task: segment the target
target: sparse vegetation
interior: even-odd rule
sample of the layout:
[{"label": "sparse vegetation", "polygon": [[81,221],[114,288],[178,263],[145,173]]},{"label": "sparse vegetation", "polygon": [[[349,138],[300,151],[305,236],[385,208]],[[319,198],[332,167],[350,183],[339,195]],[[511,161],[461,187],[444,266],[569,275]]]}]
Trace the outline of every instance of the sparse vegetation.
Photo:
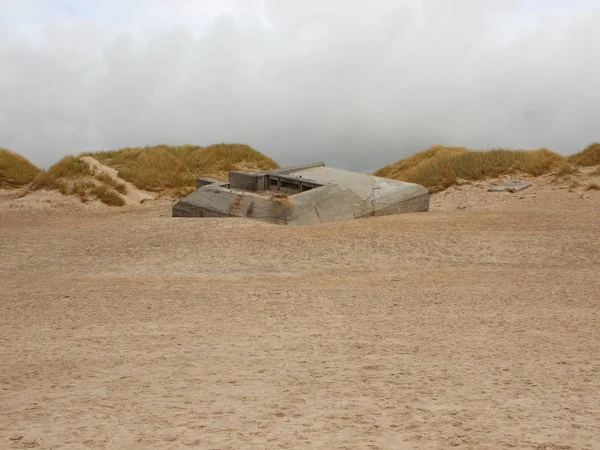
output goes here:
[{"label": "sparse vegetation", "polygon": [[600,191],[600,185],[596,183],[590,183],[592,184],[588,184],[585,189],[587,191],[593,190]]},{"label": "sparse vegetation", "polygon": [[572,155],[568,157],[568,161],[574,164],[581,166],[591,166],[600,165],[600,143],[593,143],[580,152]]},{"label": "sparse vegetation", "polygon": [[568,182],[568,190],[569,192],[573,192],[577,190],[577,188],[581,187],[581,182],[580,184],[579,180],[571,178],[565,178],[564,180]]},{"label": "sparse vegetation", "polygon": [[123,198],[112,188],[106,185],[97,185],[91,189],[90,194],[94,196],[100,200],[105,204],[112,206],[124,206],[125,202]]},{"label": "sparse vegetation", "polygon": [[270,200],[274,202],[279,203],[286,207],[286,208],[290,208],[294,206],[293,200],[292,200],[288,194],[284,193],[275,193],[271,195]]},{"label": "sparse vegetation", "polygon": [[27,159],[24,157],[7,149],[0,148],[0,188],[7,189],[16,189],[26,186],[32,182],[41,171]]},{"label": "sparse vegetation", "polygon": [[397,179],[420,184],[428,188],[432,192],[440,191],[456,183],[458,179],[469,180],[480,180],[510,174],[521,173],[536,176],[545,174],[556,168],[568,172],[571,168],[560,169],[564,164],[565,158],[546,149],[532,150],[518,150],[496,149],[485,151],[473,151],[459,147],[450,147],[436,146],[379,169],[374,175]]},{"label": "sparse vegetation", "polygon": [[566,161],[563,162],[558,164],[555,172],[555,176],[560,178],[565,177],[566,177],[580,173],[579,169],[577,167],[570,163]]},{"label": "sparse vegetation", "polygon": [[120,150],[108,151],[87,154],[97,159],[104,164],[117,169],[120,177],[141,189],[156,192],[165,192],[175,195],[181,192],[187,192],[195,186],[195,178],[203,176],[226,180],[228,172],[232,170],[257,171],[280,167],[275,161],[252,148],[243,144],[217,144],[205,148],[191,145],[176,146],[160,145],[152,147],[125,148]]},{"label": "sparse vegetation", "polygon": [[124,195],[127,193],[127,187],[124,183],[120,183],[109,175],[105,173],[99,173],[95,175],[96,179],[102,183],[112,186],[116,191]]},{"label": "sparse vegetation", "polygon": [[600,167],[599,167],[594,170],[594,171],[590,173],[590,175],[595,176],[600,176]]}]

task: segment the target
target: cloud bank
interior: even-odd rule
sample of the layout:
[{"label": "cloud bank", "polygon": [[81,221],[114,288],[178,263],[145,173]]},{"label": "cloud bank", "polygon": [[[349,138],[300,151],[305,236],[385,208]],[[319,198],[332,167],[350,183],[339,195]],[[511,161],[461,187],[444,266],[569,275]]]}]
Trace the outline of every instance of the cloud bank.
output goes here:
[{"label": "cloud bank", "polygon": [[44,1],[0,0],[0,145],[21,153],[45,167],[68,153],[162,143],[206,145],[219,142],[246,142],[286,165],[318,160],[349,169],[369,171],[436,143],[477,148],[504,147],[535,148],[544,146],[569,154],[600,138],[597,124],[600,111],[600,8],[587,1],[568,1],[396,0],[245,0],[231,1],[141,0],[93,2],[84,0]]}]

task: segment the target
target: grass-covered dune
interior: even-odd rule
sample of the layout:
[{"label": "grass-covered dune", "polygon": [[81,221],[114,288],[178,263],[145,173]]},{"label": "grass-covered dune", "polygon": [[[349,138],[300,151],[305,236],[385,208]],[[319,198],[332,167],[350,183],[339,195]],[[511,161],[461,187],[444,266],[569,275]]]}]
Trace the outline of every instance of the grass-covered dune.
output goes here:
[{"label": "grass-covered dune", "polygon": [[[131,182],[137,188],[156,193],[181,197],[192,191],[197,177],[209,177],[225,180],[230,170],[257,171],[266,170],[280,167],[277,162],[246,144],[230,143],[213,145],[206,147],[187,145],[176,146],[162,145],[143,147],[131,147],[65,157],[45,171],[39,169],[22,156],[0,147],[0,188],[16,188],[31,185],[30,190],[56,189],[65,194],[78,195],[84,201],[96,198],[109,205],[121,205],[127,188],[121,181]],[[600,166],[600,143],[594,143],[577,153],[566,157],[546,149],[526,150],[491,149],[474,151],[463,147],[434,146],[380,168],[373,175],[422,184],[432,192],[441,191],[463,180],[474,181],[511,174],[524,174],[535,176],[553,173],[559,176],[578,173],[578,166]],[[81,158],[88,155],[116,170],[120,179],[98,172]],[[592,174],[600,175],[600,167]]]},{"label": "grass-covered dune", "polygon": [[475,151],[460,147],[448,147],[437,145],[383,167],[376,171],[373,175],[421,184],[433,192],[443,190],[455,184],[460,180],[469,180],[473,181],[497,177],[504,175],[522,173],[537,177],[554,171],[559,176],[578,172],[576,165],[588,164],[594,161],[596,156],[600,157],[596,150],[590,151],[589,148],[580,153],[567,157],[562,156],[547,149],[523,150],[494,149],[481,151]]},{"label": "grass-covered dune", "polygon": [[600,143],[593,143],[580,152],[572,155],[568,157],[569,162],[581,166],[593,166],[600,165]]},{"label": "grass-covered dune", "polygon": [[161,145],[150,147],[140,147],[81,154],[77,156],[68,155],[45,171],[38,174],[33,185],[32,190],[55,189],[66,195],[77,195],[84,201],[98,199],[107,205],[120,206],[125,203],[120,194],[126,194],[126,186],[118,180],[97,171],[81,158],[91,156],[105,165],[116,169],[120,179],[131,183],[137,188],[152,192],[180,197],[186,195],[195,188],[195,178],[203,176],[226,180],[228,172],[232,170],[257,171],[280,167],[275,161],[245,144],[219,144],[206,147],[188,145],[178,146]]},{"label": "grass-covered dune", "polygon": [[0,188],[5,189],[17,189],[29,185],[42,171],[34,165],[26,158],[5,148],[0,148]]},{"label": "grass-covered dune", "polygon": [[258,171],[279,168],[277,162],[246,144],[233,144],[218,144],[207,147],[201,147],[189,145],[177,146],[160,145],[152,147],[139,147],[93,153],[88,154],[104,164],[117,169],[120,177],[132,183],[137,187],[148,191],[177,193],[194,188],[196,177],[210,177],[226,181],[228,172],[233,170]]}]

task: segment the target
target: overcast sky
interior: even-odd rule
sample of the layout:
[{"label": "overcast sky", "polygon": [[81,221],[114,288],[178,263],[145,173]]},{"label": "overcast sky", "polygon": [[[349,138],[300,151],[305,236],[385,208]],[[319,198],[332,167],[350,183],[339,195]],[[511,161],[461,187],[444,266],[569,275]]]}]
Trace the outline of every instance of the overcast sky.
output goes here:
[{"label": "overcast sky", "polygon": [[207,145],[220,142],[246,142],[286,165],[319,160],[344,168],[369,171],[434,144],[462,145],[474,148],[506,147],[533,148],[546,146],[567,155],[600,138],[600,0],[83,0],[0,0],[0,145],[19,152],[44,168],[68,153],[163,143]]}]

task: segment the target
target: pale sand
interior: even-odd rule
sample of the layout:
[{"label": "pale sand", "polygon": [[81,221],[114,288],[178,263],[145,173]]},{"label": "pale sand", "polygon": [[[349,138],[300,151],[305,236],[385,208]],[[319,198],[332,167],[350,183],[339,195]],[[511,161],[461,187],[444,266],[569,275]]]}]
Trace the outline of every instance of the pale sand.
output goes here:
[{"label": "pale sand", "polygon": [[24,199],[3,201],[0,212],[0,448],[105,449],[245,448],[400,449],[600,448],[600,192],[571,192],[546,184],[518,194],[493,193],[474,187],[451,190],[432,199],[432,212],[359,220],[300,228],[272,226],[244,219],[171,219],[169,204],[159,202],[140,208],[103,207],[34,209],[7,206]]}]

